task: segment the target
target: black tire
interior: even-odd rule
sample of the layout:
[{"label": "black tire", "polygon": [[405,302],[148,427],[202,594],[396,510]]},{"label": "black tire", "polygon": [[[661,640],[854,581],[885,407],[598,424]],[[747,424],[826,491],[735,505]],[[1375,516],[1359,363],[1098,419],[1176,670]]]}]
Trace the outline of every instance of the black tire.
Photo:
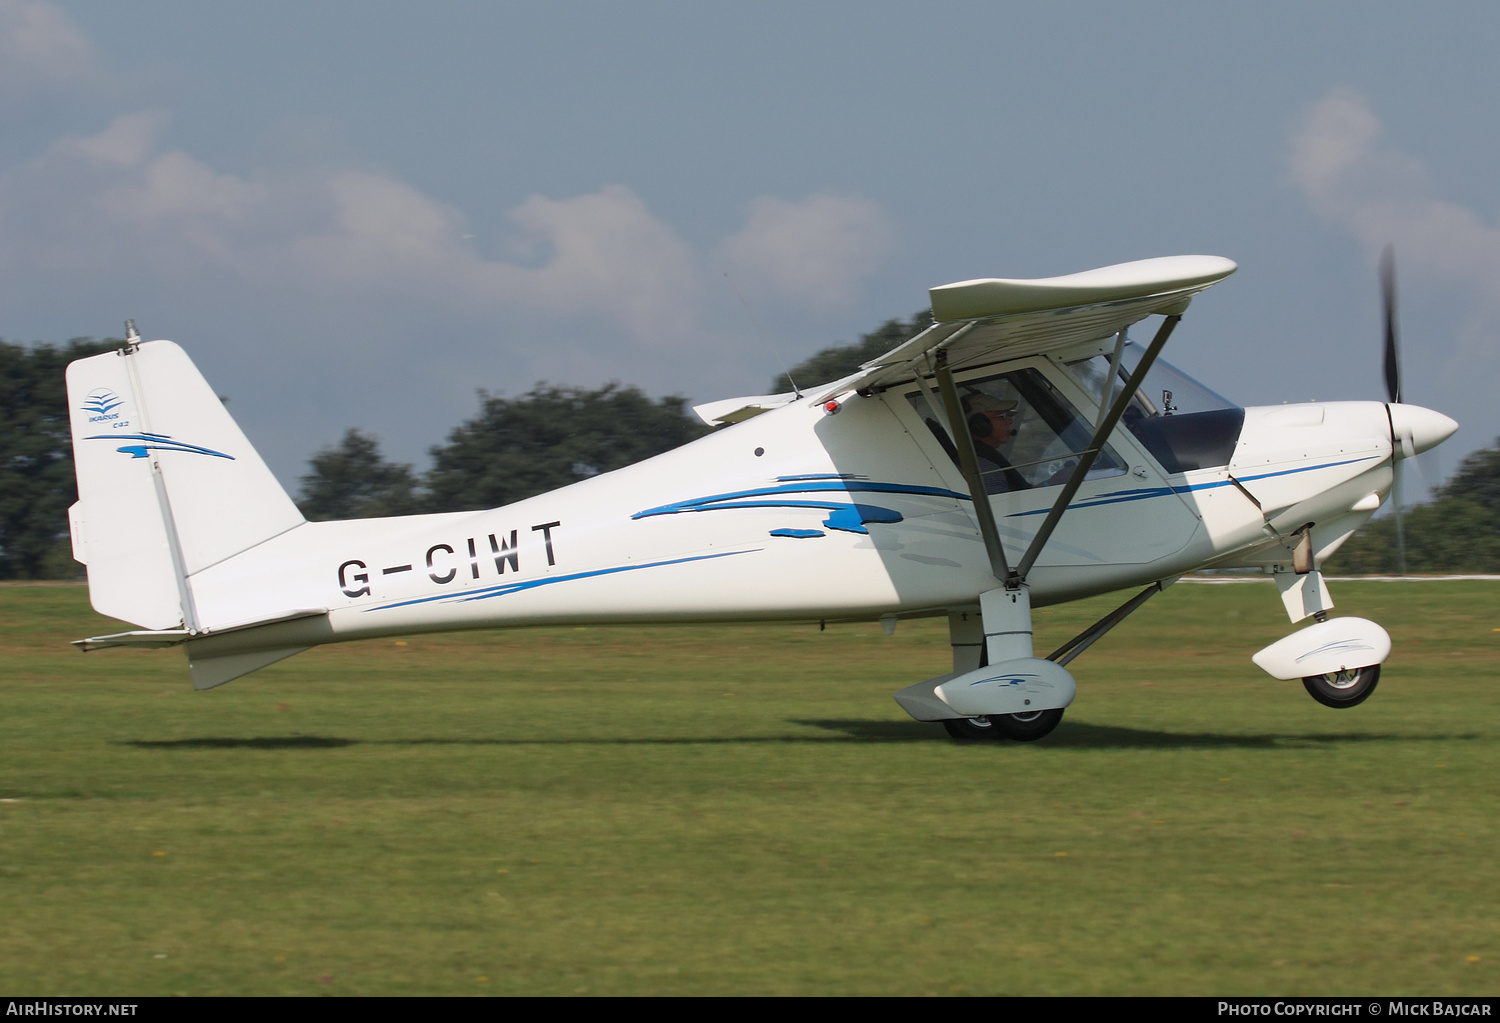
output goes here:
[{"label": "black tire", "polygon": [[1020,714],[1004,715],[994,715],[989,718],[992,727],[1005,739],[1022,742],[1036,741],[1050,734],[1062,720],[1064,708],[1057,708]]},{"label": "black tire", "polygon": [[986,717],[945,719],[941,723],[952,739],[963,741],[995,741],[1001,737],[998,729],[991,723],[991,719]]},{"label": "black tire", "polygon": [[1307,692],[1318,702],[1331,708],[1340,709],[1356,706],[1367,699],[1375,690],[1380,676],[1380,664],[1322,675],[1303,677],[1303,682]]}]

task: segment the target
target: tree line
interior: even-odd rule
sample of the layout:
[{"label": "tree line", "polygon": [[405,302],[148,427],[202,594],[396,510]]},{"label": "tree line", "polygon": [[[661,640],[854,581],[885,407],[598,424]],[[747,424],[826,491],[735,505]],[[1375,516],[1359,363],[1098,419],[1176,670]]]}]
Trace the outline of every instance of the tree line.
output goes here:
[{"label": "tree line", "polygon": [[637,462],[700,437],[710,431],[678,395],[653,400],[636,388],[610,384],[596,390],[541,384],[513,399],[480,392],[480,412],[450,432],[447,444],[431,447],[432,468],[419,476],[410,465],[388,462],[381,456],[377,439],[355,429],[348,430],[336,446],[319,451],[309,460],[309,470],[301,479],[300,509],[311,521],[429,512],[478,510],[507,504]]},{"label": "tree line", "polygon": [[[337,444],[314,453],[300,482],[298,505],[310,520],[485,509],[507,504],[651,457],[711,432],[677,395],[651,399],[638,388],[616,384],[590,389],[540,383],[522,395],[510,398],[479,391],[479,412],[452,430],[445,443],[429,448],[433,464],[424,472],[383,458],[377,437],[350,428]],[[123,341],[75,339],[62,346],[0,344],[0,579],[79,578],[82,568],[72,561],[66,510],[76,499],[64,378],[68,362],[121,347]],[[1408,509],[1404,522],[1409,572],[1500,572],[1500,439],[1496,446],[1471,453],[1431,502]],[[848,374],[924,329],[931,321],[925,310],[907,320],[891,319],[855,343],[826,347],[771,381],[772,392],[812,388]],[[1328,572],[1355,574],[1396,572],[1395,520],[1388,516],[1365,525],[1325,566]]]},{"label": "tree line", "polygon": [[[652,400],[636,388],[610,384],[596,390],[540,384],[514,399],[480,392],[480,413],[451,431],[446,444],[431,448],[432,468],[419,476],[410,465],[385,461],[377,439],[356,429],[349,429],[338,444],[314,454],[302,478],[299,506],[308,519],[319,520],[491,508],[511,503],[643,460],[712,432],[677,395]],[[925,311],[907,321],[891,319],[855,343],[824,348],[788,371],[801,387],[810,387],[842,377],[918,333],[932,322]],[[794,390],[786,372],[770,382],[773,393]]]},{"label": "tree line", "polygon": [[60,347],[41,345],[29,348],[0,341],[0,579],[75,578],[82,569],[71,558],[67,509],[77,500],[64,374],[68,362],[122,347],[124,341],[77,338]]},{"label": "tree line", "polygon": [[[482,509],[507,504],[651,457],[711,432],[678,395],[651,398],[635,387],[609,384],[596,390],[540,383],[524,394],[511,398],[480,392],[478,413],[455,428],[444,443],[431,448],[432,468],[418,474],[412,466],[385,460],[375,437],[351,428],[336,445],[314,453],[300,482],[298,506],[312,520]],[[72,559],[66,510],[77,500],[64,374],[68,362],[121,348],[123,340],[76,338],[63,345],[19,345],[0,340],[0,580],[81,578],[82,568]],[[910,325],[893,319],[855,344],[825,349],[791,370],[805,387],[843,376],[920,329],[915,317]],[[786,389],[778,378],[771,389]]]}]

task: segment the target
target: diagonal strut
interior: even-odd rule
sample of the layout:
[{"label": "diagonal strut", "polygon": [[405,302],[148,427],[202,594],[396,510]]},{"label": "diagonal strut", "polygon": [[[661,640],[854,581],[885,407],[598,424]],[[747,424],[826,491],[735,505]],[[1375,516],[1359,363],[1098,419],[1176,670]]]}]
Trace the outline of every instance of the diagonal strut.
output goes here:
[{"label": "diagonal strut", "polygon": [[1026,577],[1097,457],[1105,442],[1140,387],[1166,341],[1181,318],[1181,311],[1166,316],[1142,359],[1105,417],[1099,424],[1068,480],[1010,578],[1006,580],[1007,586],[1019,585]]}]

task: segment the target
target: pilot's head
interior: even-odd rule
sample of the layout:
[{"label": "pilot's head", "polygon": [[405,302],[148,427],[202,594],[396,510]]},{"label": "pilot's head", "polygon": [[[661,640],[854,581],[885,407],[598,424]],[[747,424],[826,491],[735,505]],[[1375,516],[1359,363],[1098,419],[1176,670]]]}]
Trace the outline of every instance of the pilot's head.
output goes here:
[{"label": "pilot's head", "polygon": [[973,394],[966,397],[964,403],[967,425],[974,439],[994,447],[1007,443],[1013,438],[1017,430],[1015,421],[1017,402],[997,399],[983,394]]}]

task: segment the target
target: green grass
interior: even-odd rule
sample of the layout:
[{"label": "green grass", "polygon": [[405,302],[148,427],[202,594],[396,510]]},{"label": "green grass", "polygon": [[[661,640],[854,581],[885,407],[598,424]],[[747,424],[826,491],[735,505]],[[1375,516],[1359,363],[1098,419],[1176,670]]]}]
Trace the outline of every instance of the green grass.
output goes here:
[{"label": "green grass", "polygon": [[[1270,585],[1178,585],[1072,664],[1080,695],[1055,734],[1038,744],[953,744],[938,726],[909,722],[889,694],[947,667],[947,633],[939,622],[904,623],[890,639],[874,626],[561,629],[443,635],[318,649],[211,692],[193,693],[180,651],[75,653],[66,641],[118,627],[92,614],[79,586],[0,586],[0,799],[0,990],[12,994],[936,993],[1491,994],[1500,986],[1497,741],[1500,737],[1500,586],[1482,583],[1334,583],[1340,611],[1381,620],[1396,642],[1378,693],[1358,709],[1333,711],[1251,666],[1248,654],[1290,630]],[[1040,610],[1038,647],[1049,649],[1120,598]]]}]

